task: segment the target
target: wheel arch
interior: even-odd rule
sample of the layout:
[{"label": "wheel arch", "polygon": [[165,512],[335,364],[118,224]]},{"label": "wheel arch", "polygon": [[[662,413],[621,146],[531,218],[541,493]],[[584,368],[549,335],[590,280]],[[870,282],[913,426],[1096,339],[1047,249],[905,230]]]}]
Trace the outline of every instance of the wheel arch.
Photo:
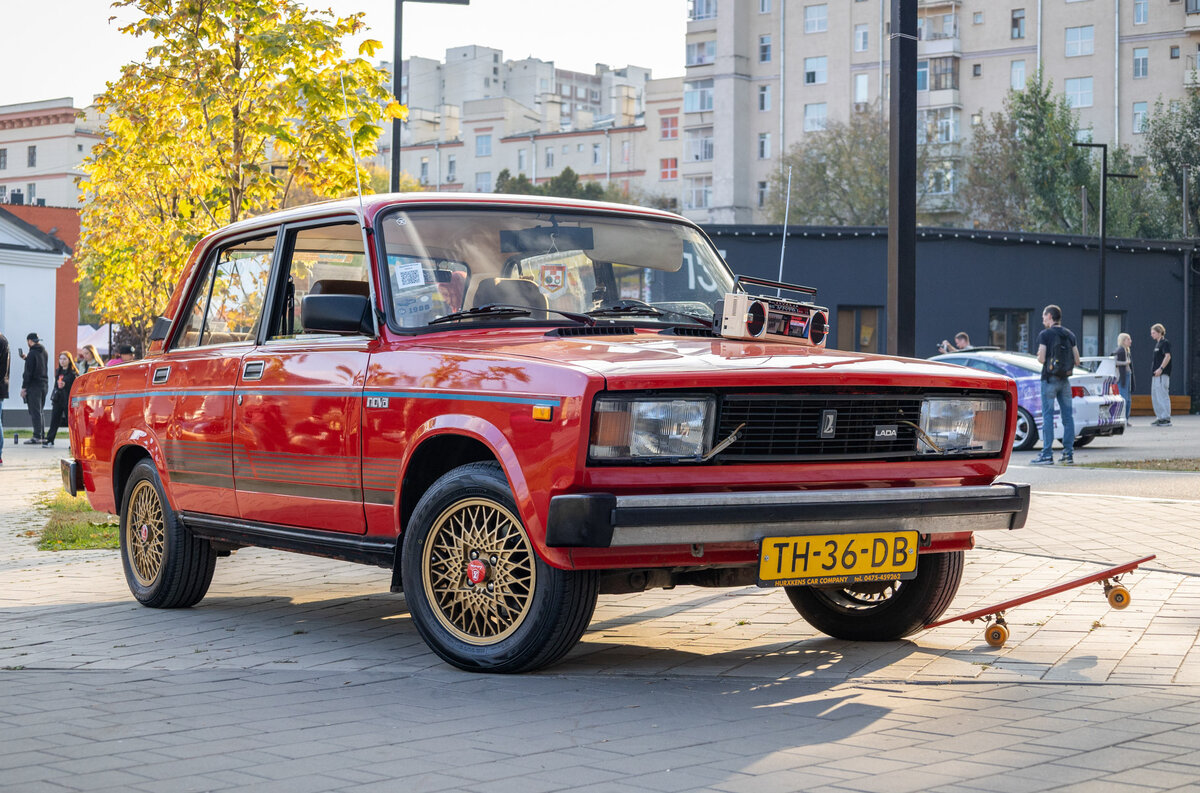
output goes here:
[{"label": "wheel arch", "polygon": [[132,473],[135,466],[142,460],[149,459],[160,469],[160,478],[162,473],[161,468],[151,452],[144,447],[134,444],[127,444],[119,449],[114,456],[112,470],[112,482],[114,502],[119,510],[121,505],[126,483]]},{"label": "wheel arch", "polygon": [[472,462],[499,461],[498,457],[488,445],[479,438],[457,432],[443,432],[428,437],[421,441],[408,458],[400,479],[399,526],[406,526],[421,497],[437,479],[455,468]]}]

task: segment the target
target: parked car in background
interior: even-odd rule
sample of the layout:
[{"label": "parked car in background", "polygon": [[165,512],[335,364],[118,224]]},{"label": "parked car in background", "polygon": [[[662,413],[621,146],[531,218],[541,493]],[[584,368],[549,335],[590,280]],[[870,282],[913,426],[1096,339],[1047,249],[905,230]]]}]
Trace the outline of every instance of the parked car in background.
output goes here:
[{"label": "parked car in background", "polygon": [[[1017,451],[1025,451],[1033,448],[1039,440],[1042,420],[1041,379],[1042,366],[1034,355],[991,348],[976,347],[936,356],[929,360],[961,365],[983,371],[1005,374],[1017,381],[1018,395],[1018,415],[1013,448]],[[1070,379],[1076,432],[1075,446],[1085,446],[1098,436],[1122,435],[1126,426],[1124,400],[1117,392],[1115,360],[1105,357],[1081,359],[1084,366],[1076,367]],[[1056,409],[1054,417],[1054,438],[1061,441],[1063,434],[1063,426],[1060,413]]]}]

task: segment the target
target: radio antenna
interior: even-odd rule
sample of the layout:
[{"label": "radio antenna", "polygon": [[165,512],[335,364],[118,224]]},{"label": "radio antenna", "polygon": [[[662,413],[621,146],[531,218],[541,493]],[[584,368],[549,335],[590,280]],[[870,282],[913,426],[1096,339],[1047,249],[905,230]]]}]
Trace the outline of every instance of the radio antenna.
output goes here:
[{"label": "radio antenna", "polygon": [[344,112],[347,119],[347,132],[353,159],[352,164],[354,172],[356,185],[356,190],[360,207],[360,217],[363,213],[363,196],[354,141],[354,136],[350,125],[350,121],[346,91],[344,78],[344,74],[339,73],[343,98]]},{"label": "radio antenna", "polygon": [[[785,214],[783,226],[778,278],[779,283],[783,281],[784,267],[784,254],[786,247],[786,241],[790,203],[791,190],[792,166],[789,164],[785,203]],[[781,290],[777,287],[777,297],[781,297]]]}]

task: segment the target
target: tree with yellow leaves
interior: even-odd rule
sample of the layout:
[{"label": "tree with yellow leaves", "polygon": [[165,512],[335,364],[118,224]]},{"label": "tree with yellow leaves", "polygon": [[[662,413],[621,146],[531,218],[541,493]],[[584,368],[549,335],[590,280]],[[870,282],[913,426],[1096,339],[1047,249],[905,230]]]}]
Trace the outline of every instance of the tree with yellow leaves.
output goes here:
[{"label": "tree with yellow leaves", "polygon": [[104,138],[85,163],[83,235],[77,257],[81,277],[95,285],[93,308],[107,319],[140,331],[142,338],[164,306],[192,247],[202,236],[226,224],[296,203],[297,196],[333,197],[354,193],[356,169],[350,138],[359,157],[373,155],[384,121],[406,113],[386,88],[388,76],[365,60],[382,46],[377,40],[363,41],[357,58],[344,58],[342,40],[364,28],[361,13],[343,17],[310,10],[294,0],[115,0],[112,6],[140,11],[141,18],[121,28],[122,33],[152,39],[144,60],[125,66],[96,104],[105,123]]}]

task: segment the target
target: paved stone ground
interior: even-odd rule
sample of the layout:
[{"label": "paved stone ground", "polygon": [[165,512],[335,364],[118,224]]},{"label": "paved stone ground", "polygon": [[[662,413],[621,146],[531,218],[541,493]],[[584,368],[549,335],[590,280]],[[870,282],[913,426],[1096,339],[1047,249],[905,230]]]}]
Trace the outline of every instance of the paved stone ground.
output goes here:
[{"label": "paved stone ground", "polygon": [[5,790],[247,791],[558,791],[883,791],[1200,790],[1200,500],[1037,493],[1027,530],[981,534],[951,613],[1011,597],[1153,552],[1161,557],[1125,579],[1134,594],[1130,608],[1112,612],[1097,584],[1012,610],[1010,643],[998,651],[982,643],[982,624],[957,623],[890,644],[853,644],[822,637],[803,622],[778,590],[678,590],[602,598],[588,633],[564,663],[539,674],[514,677],[471,675],[445,666],[424,647],[410,624],[402,596],[387,593],[387,571],[250,548],[220,561],[209,596],[195,609],[170,612],[141,608],[129,596],[115,552],[39,553],[25,533],[41,524],[31,502],[58,482],[47,452],[6,447],[0,491],[0,783]]}]

